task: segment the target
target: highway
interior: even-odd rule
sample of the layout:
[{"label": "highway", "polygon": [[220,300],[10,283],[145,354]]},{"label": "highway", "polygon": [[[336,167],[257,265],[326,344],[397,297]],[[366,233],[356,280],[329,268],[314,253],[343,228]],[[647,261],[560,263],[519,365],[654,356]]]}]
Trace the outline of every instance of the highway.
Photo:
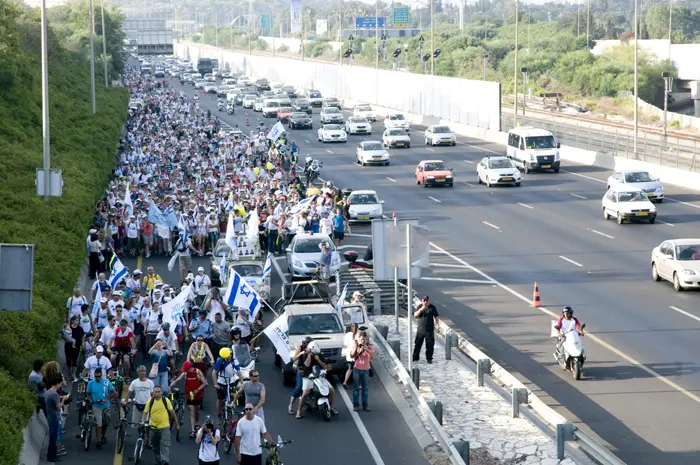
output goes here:
[{"label": "highway", "polygon": [[[695,357],[700,351],[700,313],[698,293],[675,293],[668,283],[652,283],[649,260],[651,249],[666,239],[697,236],[700,206],[698,193],[666,185],[667,200],[659,206],[658,224],[619,224],[603,220],[600,205],[609,171],[564,163],[560,173],[525,174],[521,188],[487,188],[476,183],[475,165],[483,156],[503,154],[503,147],[475,139],[459,138],[457,147],[425,147],[419,125],[411,130],[412,148],[392,150],[391,166],[361,167],[353,162],[356,143],[365,139],[380,140],[382,122],[374,123],[372,136],[350,136],[348,144],[324,145],[315,141],[318,118],[314,115],[314,130],[293,130],[290,139],[298,142],[301,158],[308,153],[324,161],[321,177],[343,187],[378,190],[387,214],[395,211],[399,217],[419,217],[430,229],[433,246],[432,267],[413,286],[420,293],[429,293],[440,311],[499,363],[515,373],[534,392],[564,416],[599,436],[628,464],[697,464],[700,460],[695,429],[700,412],[700,373]],[[572,305],[590,333],[584,341],[588,358],[581,381],[576,382],[556,364],[552,356],[554,340],[549,338],[551,321],[564,305]],[[454,188],[425,189],[414,184],[415,165],[422,159],[441,159],[454,169],[457,181]],[[259,115],[239,107],[233,117],[216,111],[216,99],[210,95],[199,102],[229,124],[244,127],[246,118],[257,126]],[[535,281],[539,283],[545,310],[532,309],[529,303]]]}]

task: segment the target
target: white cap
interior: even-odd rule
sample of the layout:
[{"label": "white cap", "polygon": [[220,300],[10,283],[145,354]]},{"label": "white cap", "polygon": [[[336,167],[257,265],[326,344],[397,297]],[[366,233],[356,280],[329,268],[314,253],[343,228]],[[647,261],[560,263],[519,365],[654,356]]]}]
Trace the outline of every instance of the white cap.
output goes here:
[{"label": "white cap", "polygon": [[90,229],[89,232],[90,235],[95,234],[98,232],[97,230],[93,228],[94,229]]},{"label": "white cap", "polygon": [[139,269],[137,269],[133,271],[132,275],[134,275],[134,276],[143,274],[141,270]]},{"label": "white cap", "polygon": [[353,293],[353,297],[357,297],[360,296],[361,298],[362,294],[362,293],[358,291],[356,291]]},{"label": "white cap", "polygon": [[104,352],[104,348],[101,346],[97,346],[96,351],[97,353],[101,353]]},{"label": "white cap", "polygon": [[108,301],[109,300],[105,297],[102,297],[101,300],[102,303],[107,303]]},{"label": "white cap", "polygon": [[191,273],[189,273],[186,277],[187,280],[194,280],[194,275]]},{"label": "white cap", "polygon": [[198,267],[198,272],[201,272],[199,271],[203,272],[205,271],[203,267],[199,266],[201,267]]}]

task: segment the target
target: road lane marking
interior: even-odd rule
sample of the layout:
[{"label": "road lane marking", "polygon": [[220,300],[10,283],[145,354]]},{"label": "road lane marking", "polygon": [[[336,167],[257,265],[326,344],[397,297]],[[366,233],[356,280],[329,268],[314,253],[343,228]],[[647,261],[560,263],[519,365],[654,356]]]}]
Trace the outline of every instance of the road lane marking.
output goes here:
[{"label": "road lane marking", "polygon": [[438,203],[442,203],[442,201],[431,196],[429,196],[427,197]]},{"label": "road lane marking", "polygon": [[368,238],[372,238],[372,235],[370,234],[349,233],[348,233],[347,236],[364,237]]},{"label": "road lane marking", "polygon": [[417,279],[432,281],[449,282],[461,283],[480,284],[493,284],[493,281],[483,280],[462,279],[458,278],[448,278],[426,277],[422,277]]},{"label": "road lane marking", "polygon": [[601,232],[596,230],[587,228],[587,230],[591,232],[610,239],[615,239],[615,237]]},{"label": "road lane marking", "polygon": [[326,151],[331,154],[335,153],[334,152],[328,149]]},{"label": "road lane marking", "polygon": [[675,225],[670,223],[665,222],[657,219],[656,222],[672,227],[675,227]]},{"label": "road lane marking", "polygon": [[463,161],[470,164],[474,164],[474,162],[469,160],[465,160]]},{"label": "road lane marking", "polygon": [[573,193],[570,193],[570,195],[580,199],[587,200],[587,198],[583,196]]},{"label": "road lane marking", "polygon": [[434,152],[436,151],[432,148],[427,148],[428,151]]},{"label": "road lane marking", "polygon": [[518,203],[518,205],[519,205],[526,208],[530,209],[534,209],[535,208],[531,206],[523,203]]},{"label": "road lane marking", "polygon": [[337,389],[335,391],[339,393],[351,416],[374,461],[375,465],[385,465],[385,463],[365,426],[357,412],[354,411],[352,402],[344,388]]},{"label": "road lane marking", "polygon": [[[696,402],[700,404],[700,396],[694,394],[650,368],[606,342],[587,330],[587,337],[597,343],[644,371],[650,375],[681,393]],[[485,278],[491,280],[491,282],[525,303],[531,308],[531,299],[519,293],[508,286],[492,278],[487,274],[477,268],[438,246],[434,243],[430,241],[430,245],[436,249],[446,254],[456,261],[466,266],[476,273]],[[539,307],[538,310],[554,318],[559,318],[560,314],[551,311],[544,307]]]},{"label": "road lane marking", "polygon": [[392,182],[396,183],[397,182],[396,180],[389,177],[387,177],[385,178]]},{"label": "road lane marking", "polygon": [[435,263],[431,263],[430,266],[433,267],[437,267],[456,268],[467,268],[463,265],[459,264],[447,264]]},{"label": "road lane marking", "polygon": [[677,307],[673,306],[668,307],[673,310],[689,317],[697,321],[700,321],[700,317],[698,317]]},{"label": "road lane marking", "polygon": [[500,227],[497,226],[488,222],[484,221],[482,221],[482,223],[488,226],[497,230],[500,230]]},{"label": "road lane marking", "polygon": [[570,263],[579,267],[583,267],[583,265],[579,263],[564,256],[559,255],[561,256],[558,257]]},{"label": "road lane marking", "polygon": [[472,187],[477,187],[471,183],[467,182],[465,182],[463,181],[464,184],[469,186]]},{"label": "road lane marking", "polygon": [[273,256],[271,261],[277,272],[281,278],[283,282],[283,284],[287,284],[288,282],[287,278],[287,274],[283,272],[278,262],[278,259],[282,257],[275,257]]},{"label": "road lane marking", "polygon": [[341,246],[336,246],[337,250],[343,250],[349,248],[365,248],[365,249],[369,246],[365,245],[343,245]]},{"label": "road lane marking", "polygon": [[305,143],[310,143],[310,141],[309,140],[305,140],[304,139]]}]

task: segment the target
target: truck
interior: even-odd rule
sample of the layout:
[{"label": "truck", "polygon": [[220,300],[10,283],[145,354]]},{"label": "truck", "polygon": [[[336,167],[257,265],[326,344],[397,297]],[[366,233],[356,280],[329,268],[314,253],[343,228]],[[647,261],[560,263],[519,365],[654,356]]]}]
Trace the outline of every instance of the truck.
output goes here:
[{"label": "truck", "polygon": [[197,71],[202,77],[206,74],[212,73],[215,66],[212,59],[206,58],[199,58],[197,65]]}]

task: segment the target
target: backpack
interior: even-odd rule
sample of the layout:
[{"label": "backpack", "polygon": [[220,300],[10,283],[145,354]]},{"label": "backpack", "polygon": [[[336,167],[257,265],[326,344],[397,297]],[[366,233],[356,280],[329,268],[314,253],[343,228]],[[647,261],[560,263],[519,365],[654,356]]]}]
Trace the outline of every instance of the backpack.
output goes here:
[{"label": "backpack", "polygon": [[[168,405],[166,401],[166,397],[162,395],[161,399],[166,410],[166,412],[169,412],[171,409],[168,408]],[[152,412],[152,406],[155,399],[151,398],[147,404],[147,411],[148,409],[151,414]]]}]

